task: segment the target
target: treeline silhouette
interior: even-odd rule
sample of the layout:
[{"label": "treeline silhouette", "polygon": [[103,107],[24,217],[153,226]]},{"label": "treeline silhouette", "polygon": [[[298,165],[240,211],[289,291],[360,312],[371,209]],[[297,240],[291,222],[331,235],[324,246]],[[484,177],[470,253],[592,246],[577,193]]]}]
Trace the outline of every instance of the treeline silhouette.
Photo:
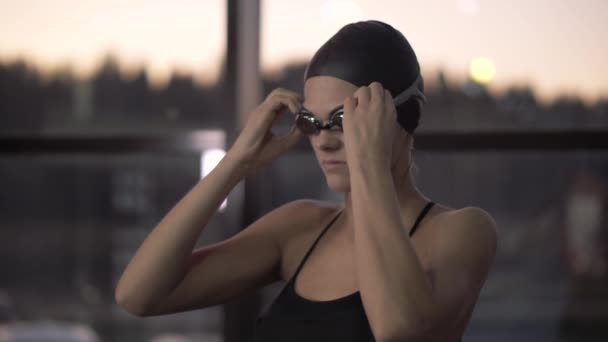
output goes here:
[{"label": "treeline silhouette", "polygon": [[[76,78],[69,68],[48,74],[42,72],[34,65],[23,59],[11,62],[0,62],[0,134],[30,134],[72,132],[126,131],[139,132],[209,128],[228,128],[233,123],[229,92],[223,75],[216,84],[205,86],[195,80],[192,74],[173,73],[165,86],[160,88],[152,87],[147,73],[143,68],[129,73],[124,73],[117,58],[109,54],[94,74],[85,80]],[[426,91],[429,98],[420,130],[531,129],[557,128],[561,129],[606,127],[608,122],[608,96],[591,105],[586,105],[581,99],[574,96],[563,96],[556,99],[549,105],[541,106],[531,87],[513,87],[499,97],[494,97],[481,85],[471,81],[461,84],[450,83],[444,73],[439,73],[438,79],[428,82]],[[265,76],[263,81],[264,95],[279,86],[301,92],[305,63],[287,65],[276,77]]]}]

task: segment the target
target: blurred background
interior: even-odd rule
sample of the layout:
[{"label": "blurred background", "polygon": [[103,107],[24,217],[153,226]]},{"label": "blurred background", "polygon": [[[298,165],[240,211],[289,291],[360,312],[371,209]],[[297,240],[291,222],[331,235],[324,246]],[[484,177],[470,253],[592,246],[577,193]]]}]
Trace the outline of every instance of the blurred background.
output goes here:
[{"label": "blurred background", "polygon": [[[608,71],[607,2],[603,0],[512,0],[343,1],[335,0],[201,0],[197,1],[119,0],[0,0],[0,341],[248,341],[255,318],[269,304],[283,284],[275,284],[221,306],[149,319],[133,317],[114,304],[113,289],[128,260],[148,233],[182,196],[213,168],[233,142],[245,117],[273,88],[282,87],[301,92],[305,65],[317,48],[346,23],[370,19],[385,21],[403,32],[418,53],[429,98],[416,138],[417,183],[422,191],[436,201],[455,207],[478,206],[490,212],[498,222],[500,248],[463,341],[608,341]],[[262,172],[238,184],[201,236],[200,245],[224,239],[276,206],[300,197],[337,201],[342,198],[329,191],[310,147],[306,142]],[[276,129],[287,130],[291,119],[287,114]]]}]

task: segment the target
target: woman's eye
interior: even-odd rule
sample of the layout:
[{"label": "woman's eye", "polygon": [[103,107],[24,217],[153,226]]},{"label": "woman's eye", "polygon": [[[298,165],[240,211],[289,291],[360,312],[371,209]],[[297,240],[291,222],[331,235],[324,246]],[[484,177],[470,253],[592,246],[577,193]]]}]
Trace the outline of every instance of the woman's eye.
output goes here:
[{"label": "woman's eye", "polygon": [[343,116],[343,111],[341,111],[334,113],[331,117],[331,121],[334,122],[339,123],[341,124]]},{"label": "woman's eye", "polygon": [[335,112],[331,115],[331,119],[335,119],[340,118],[340,120],[342,115],[343,117],[343,109],[341,109]]}]

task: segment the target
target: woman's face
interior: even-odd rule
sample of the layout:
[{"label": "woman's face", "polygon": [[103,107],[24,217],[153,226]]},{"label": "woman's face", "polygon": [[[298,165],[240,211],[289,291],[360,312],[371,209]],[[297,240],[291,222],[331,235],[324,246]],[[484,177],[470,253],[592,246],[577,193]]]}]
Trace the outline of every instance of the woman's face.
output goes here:
[{"label": "woman's face", "polygon": [[[337,192],[350,192],[349,173],[343,141],[343,135],[341,131],[324,129],[317,135],[310,135],[309,139],[321,168],[325,175],[329,188]],[[303,107],[324,123],[328,121],[332,113],[341,108],[345,99],[353,94],[359,88],[348,82],[329,76],[315,76],[306,80],[304,87],[304,98]]]}]

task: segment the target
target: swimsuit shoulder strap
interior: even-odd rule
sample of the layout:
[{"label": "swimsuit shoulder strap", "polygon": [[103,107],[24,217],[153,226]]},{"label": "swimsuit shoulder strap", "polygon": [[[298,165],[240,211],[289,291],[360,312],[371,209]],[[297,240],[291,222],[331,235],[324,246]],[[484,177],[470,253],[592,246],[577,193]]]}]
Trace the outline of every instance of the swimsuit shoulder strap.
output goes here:
[{"label": "swimsuit shoulder strap", "polygon": [[342,208],[327,225],[319,235],[309,249],[300,263],[295,273],[292,277],[292,279],[296,279],[295,278],[299,273],[301,269],[317,244],[320,240],[322,236],[326,233],[329,228],[337,219],[341,214],[343,210]]},{"label": "swimsuit shoulder strap", "polygon": [[434,205],[434,202],[429,202],[423,209],[417,218],[411,230],[410,231],[410,237],[413,236],[419,225],[422,220]]}]

